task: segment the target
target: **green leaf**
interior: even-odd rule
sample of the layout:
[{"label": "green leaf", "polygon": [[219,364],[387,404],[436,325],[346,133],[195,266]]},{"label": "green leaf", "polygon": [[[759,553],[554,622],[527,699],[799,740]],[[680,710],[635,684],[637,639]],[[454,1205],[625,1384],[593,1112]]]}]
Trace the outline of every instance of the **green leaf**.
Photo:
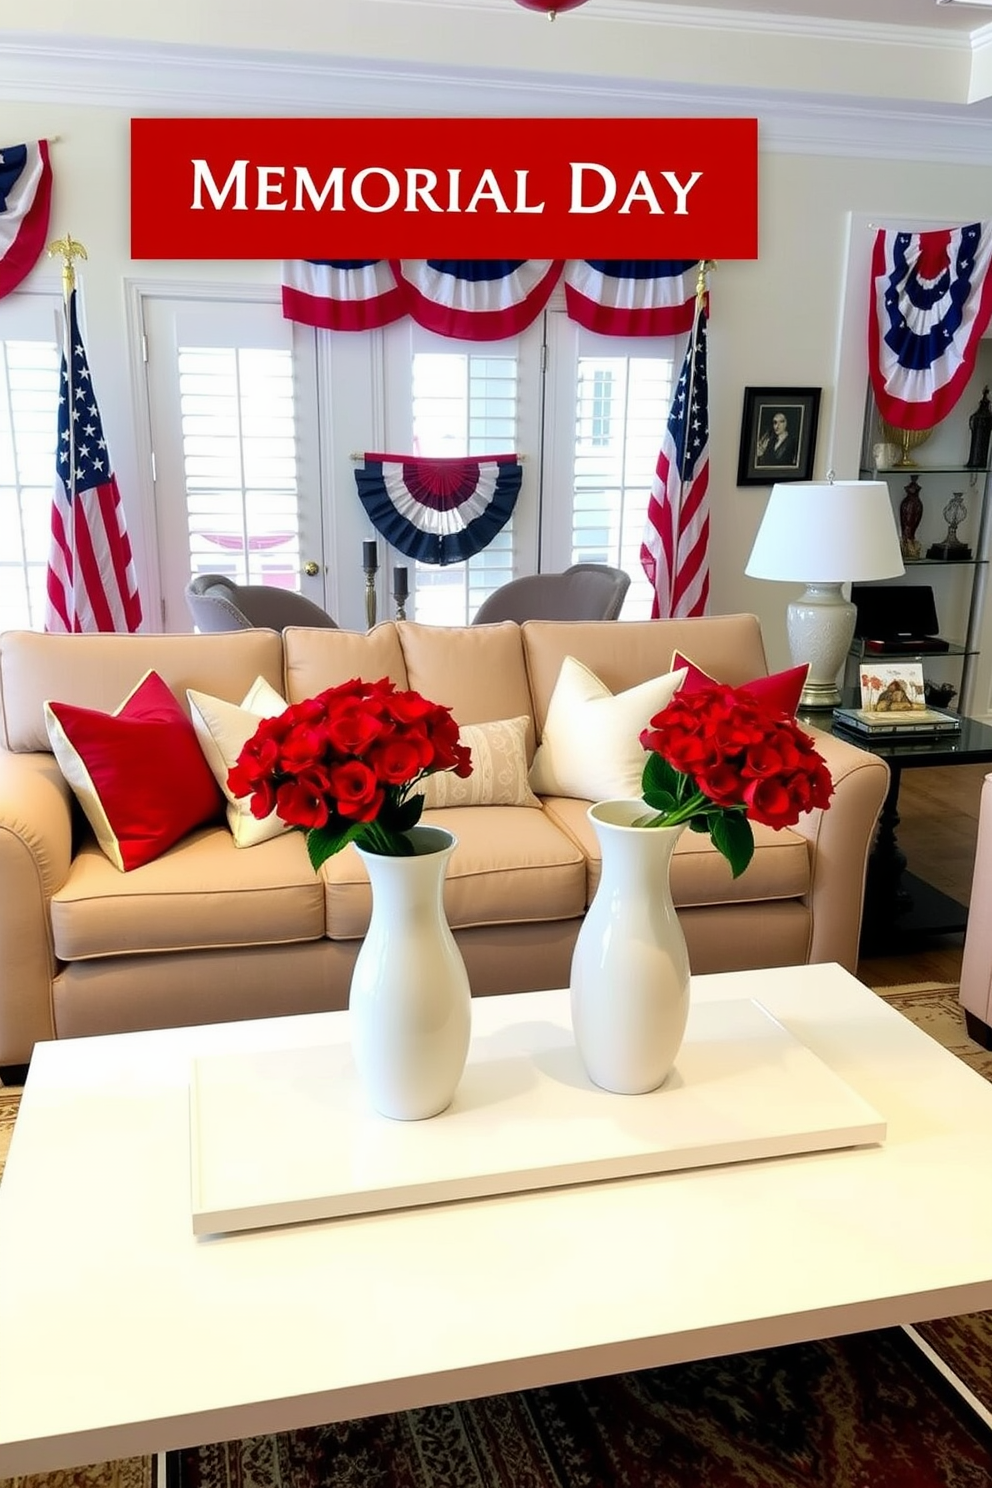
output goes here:
[{"label": "green leaf", "polygon": [[306,842],[309,859],[315,872],[319,870],[323,862],[340,851],[359,834],[362,824],[352,823],[343,828],[326,827],[309,829],[306,833]]},{"label": "green leaf", "polygon": [[754,850],[753,832],[750,823],[742,813],[735,811],[715,816],[712,821],[711,834],[714,845],[729,862],[734,879],[743,873],[751,860]]},{"label": "green leaf", "polygon": [[667,815],[673,811],[678,803],[674,795],[668,792],[642,788],[643,800],[657,812]]},{"label": "green leaf", "polygon": [[642,793],[647,801],[650,792],[654,795],[664,795],[673,801],[677,799],[683,777],[670,764],[655,753],[649,753],[642,774]]}]

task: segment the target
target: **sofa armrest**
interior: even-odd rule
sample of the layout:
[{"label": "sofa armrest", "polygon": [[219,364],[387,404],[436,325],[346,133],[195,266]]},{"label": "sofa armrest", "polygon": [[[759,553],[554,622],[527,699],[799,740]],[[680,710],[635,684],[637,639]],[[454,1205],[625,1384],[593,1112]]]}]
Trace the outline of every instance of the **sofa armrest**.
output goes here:
[{"label": "sofa armrest", "polygon": [[962,1007],[987,1026],[992,1024],[992,915],[988,912],[992,902],[992,773],[984,778],[981,794],[975,856],[969,904],[973,912],[969,913],[963,946],[959,997]]},{"label": "sofa armrest", "polygon": [[804,814],[792,830],[808,838],[811,856],[811,890],[806,902],[811,909],[811,937],[808,958],[809,963],[836,962],[853,974],[857,964],[868,857],[874,844],[876,825],[889,788],[890,772],[885,760],[828,733],[816,731],[816,746],[830,769],[835,791],[828,809]]},{"label": "sofa armrest", "polygon": [[0,1066],[28,1064],[35,1041],[53,1038],[52,983],[57,970],[52,941],[51,896],[67,879],[72,853],[72,795],[53,756],[47,753],[0,753],[0,1001]]}]

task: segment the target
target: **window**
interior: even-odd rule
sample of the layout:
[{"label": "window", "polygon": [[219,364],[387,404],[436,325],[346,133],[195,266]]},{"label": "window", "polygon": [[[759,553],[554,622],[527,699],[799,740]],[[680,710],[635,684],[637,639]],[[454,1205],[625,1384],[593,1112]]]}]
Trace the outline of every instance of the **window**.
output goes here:
[{"label": "window", "polygon": [[592,375],[592,407],[590,439],[593,445],[602,446],[609,444],[611,432],[611,409],[613,393],[614,375],[612,368],[594,368]]},{"label": "window", "polygon": [[138,293],[137,311],[148,346],[147,375],[148,428],[153,452],[155,521],[161,591],[161,624],[165,630],[186,631],[191,623],[184,596],[191,574],[217,572],[243,583],[268,584],[301,591],[320,606],[325,604],[322,552],[320,458],[313,429],[314,378],[311,337],[299,346],[277,300],[235,297],[219,301],[212,286],[198,294]]},{"label": "window", "polygon": [[[413,453],[430,456],[477,455],[513,452],[516,448],[517,354],[496,354],[482,346],[471,352],[414,352],[412,370]],[[512,516],[490,545],[465,562],[441,567],[417,563],[411,581],[416,607],[416,618],[423,623],[455,625],[469,622],[486,596],[514,576]]]},{"label": "window", "polygon": [[0,341],[0,628],[43,628],[55,458],[60,360],[61,350],[55,336],[57,298],[38,295],[10,295],[5,303],[1,329],[10,337]]},{"label": "window", "polygon": [[623,609],[623,619],[650,619],[653,594],[639,561],[649,496],[673,392],[675,341],[640,341],[598,336],[577,327],[560,314],[551,315],[549,331],[553,383],[545,462],[546,512],[542,550],[548,555],[542,566],[553,570],[583,561],[621,567],[632,577]]},{"label": "window", "polygon": [[271,348],[178,346],[177,354],[190,563],[192,573],[221,572],[241,583],[272,584],[292,589],[299,588],[300,558],[292,354],[287,350]]},{"label": "window", "polygon": [[[624,618],[650,619],[652,594],[639,559],[650,489],[672,390],[672,360],[646,356],[616,358],[606,365],[601,358],[582,356],[579,361],[575,427],[574,494],[572,529],[572,562],[602,563],[622,568],[631,575],[631,588],[624,606]],[[612,416],[603,414],[602,389],[609,388]]]}]

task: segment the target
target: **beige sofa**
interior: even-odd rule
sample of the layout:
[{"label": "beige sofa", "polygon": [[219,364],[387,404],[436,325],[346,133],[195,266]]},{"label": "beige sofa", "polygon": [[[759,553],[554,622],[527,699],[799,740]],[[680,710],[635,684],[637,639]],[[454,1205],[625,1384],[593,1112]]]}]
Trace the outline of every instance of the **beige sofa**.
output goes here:
[{"label": "beige sofa", "polygon": [[[98,848],[49,749],[42,706],[47,698],[112,712],[150,667],[184,700],[189,687],[239,703],[259,674],[293,702],[352,677],[389,677],[449,706],[461,725],[529,715],[534,749],[564,656],[576,656],[616,693],[668,670],[676,646],[712,675],[737,684],[768,671],[758,624],[754,616],[722,616],[688,621],[506,624],[451,629],[387,622],[368,634],[311,628],[207,635],[60,636],[8,631],[0,643],[0,1069],[26,1064],[37,1040],[342,1007],[371,902],[367,879],[354,849],[332,858],[315,877],[299,831],[247,848],[237,848],[224,820],[197,830],[156,860],[126,874],[117,870]],[[674,859],[673,886],[695,972],[830,960],[855,967],[866,861],[889,775],[883,762],[824,733],[819,739],[837,788],[831,808],[779,833],[757,828],[755,860],[737,882],[706,837],[687,832]],[[583,800],[556,797],[534,807],[471,805],[427,814],[455,831],[458,841],[446,887],[446,908],[477,994],[565,985],[576,934],[598,879],[598,851]]]},{"label": "beige sofa", "polygon": [[959,995],[970,1037],[987,1049],[992,1049],[992,917],[986,911],[992,900],[992,773],[983,780],[969,913],[963,948]]}]

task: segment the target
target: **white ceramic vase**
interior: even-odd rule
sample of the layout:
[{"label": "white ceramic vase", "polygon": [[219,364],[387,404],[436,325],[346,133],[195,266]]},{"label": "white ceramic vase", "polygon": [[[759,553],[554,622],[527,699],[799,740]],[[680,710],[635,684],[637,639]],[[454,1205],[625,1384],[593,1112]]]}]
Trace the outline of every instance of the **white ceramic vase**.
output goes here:
[{"label": "white ceramic vase", "polygon": [[418,1120],[436,1115],[450,1104],[464,1069],[471,1030],[470,988],[466,968],[443,911],[443,891],[446,868],[457,841],[452,833],[437,827],[417,826],[407,834],[415,847],[414,857],[384,856],[358,849],[371,879],[373,902],[371,922],[353,971],[349,999],[352,1052],[370,1104],[381,1114],[398,1120]]},{"label": "white ceramic vase", "polygon": [[670,857],[685,826],[649,828],[630,825],[650,810],[642,800],[613,800],[596,804],[587,812],[600,842],[602,866],[601,881],[581,927],[573,955],[570,982],[572,1027],[577,1046],[590,1080],[606,1090],[635,1095],[657,1089],[671,1072],[683,1039],[689,1011],[690,970],[684,936],[673,906],[669,879]]}]

